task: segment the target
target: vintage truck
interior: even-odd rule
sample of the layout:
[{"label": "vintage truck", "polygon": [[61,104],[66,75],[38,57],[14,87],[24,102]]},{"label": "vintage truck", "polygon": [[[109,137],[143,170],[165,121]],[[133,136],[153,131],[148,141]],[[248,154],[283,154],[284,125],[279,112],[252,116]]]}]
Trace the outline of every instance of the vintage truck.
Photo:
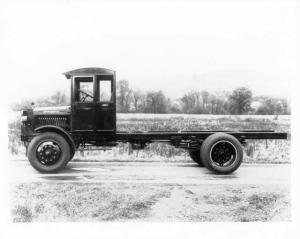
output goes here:
[{"label": "vintage truck", "polygon": [[26,153],[30,163],[38,171],[44,173],[55,173],[64,168],[73,157],[75,153],[79,148],[96,147],[100,149],[104,147],[112,147],[121,142],[126,143],[130,143],[134,149],[142,149],[148,144],[155,142],[167,143],[180,148],[186,149],[193,160],[200,165],[216,173],[223,174],[228,174],[234,172],[242,164],[243,154],[242,145],[249,139],[287,139],[287,133],[270,131],[158,131],[134,132],[118,131],[116,128],[116,72],[111,70],[102,68],[82,68],[64,73],[65,77],[70,80],[71,88],[70,106],[66,107],[31,108],[22,112],[21,140],[23,141],[26,148]]}]

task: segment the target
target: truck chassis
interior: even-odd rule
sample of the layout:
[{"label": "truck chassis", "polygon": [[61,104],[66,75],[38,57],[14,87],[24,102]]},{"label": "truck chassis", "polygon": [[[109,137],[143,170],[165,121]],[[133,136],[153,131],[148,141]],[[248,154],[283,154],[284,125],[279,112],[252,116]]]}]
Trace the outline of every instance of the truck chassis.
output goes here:
[{"label": "truck chassis", "polygon": [[[130,143],[133,149],[142,149],[148,144],[155,142],[167,143],[177,148],[182,148],[188,150],[190,156],[200,166],[204,166],[215,173],[226,174],[234,172],[242,164],[243,154],[242,145],[246,144],[246,140],[275,139],[287,139],[287,133],[283,132],[265,131],[208,131],[203,130],[199,131],[151,131],[143,132],[137,131],[133,132],[121,131],[116,131],[116,89],[115,72],[102,68],[83,68],[64,73],[67,78],[71,80],[71,106],[62,110],[57,108],[37,108],[24,110],[22,114],[21,139],[24,143],[29,161],[34,168],[43,173],[55,173],[61,170],[73,158],[75,151],[81,148],[86,148],[90,146],[103,147],[111,147],[115,146],[119,143]],[[105,87],[108,88],[106,95],[102,92]],[[87,87],[90,87],[89,92]]]}]

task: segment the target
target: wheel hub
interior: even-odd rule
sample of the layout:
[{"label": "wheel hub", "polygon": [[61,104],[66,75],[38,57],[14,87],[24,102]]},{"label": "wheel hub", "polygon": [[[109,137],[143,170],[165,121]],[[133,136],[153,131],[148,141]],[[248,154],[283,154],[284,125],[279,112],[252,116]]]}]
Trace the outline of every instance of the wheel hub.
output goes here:
[{"label": "wheel hub", "polygon": [[36,154],[37,158],[41,164],[46,165],[53,165],[58,162],[59,158],[60,158],[61,150],[57,144],[55,142],[51,141],[47,141],[40,144],[37,149]]},{"label": "wheel hub", "polygon": [[220,141],[213,145],[213,146],[211,150],[211,154],[210,155],[212,160],[217,166],[221,166],[222,167],[231,165],[235,160],[237,153],[236,154],[236,149],[232,143],[228,141]]}]

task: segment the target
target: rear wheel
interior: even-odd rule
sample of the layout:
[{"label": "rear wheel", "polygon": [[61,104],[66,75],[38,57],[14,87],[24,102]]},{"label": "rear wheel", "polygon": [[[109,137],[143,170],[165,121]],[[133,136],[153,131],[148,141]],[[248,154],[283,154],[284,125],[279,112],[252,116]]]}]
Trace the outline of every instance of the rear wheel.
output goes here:
[{"label": "rear wheel", "polygon": [[56,133],[49,132],[45,132],[40,134],[32,139],[28,147],[28,158],[30,163],[34,168],[40,172],[45,173],[53,173],[57,172],[66,166],[66,165],[71,158],[71,150],[69,145],[65,138],[60,135]]},{"label": "rear wheel", "polygon": [[238,169],[242,162],[243,156],[243,152],[242,147],[240,143],[236,138],[231,135],[223,133],[216,133],[212,135],[205,139],[201,147],[201,159],[204,165],[209,169],[217,173],[224,174],[228,174],[233,172]]},{"label": "rear wheel", "polygon": [[193,149],[189,149],[188,151],[190,156],[194,162],[196,162],[199,166],[204,167],[203,163],[202,163],[200,154],[200,150]]}]

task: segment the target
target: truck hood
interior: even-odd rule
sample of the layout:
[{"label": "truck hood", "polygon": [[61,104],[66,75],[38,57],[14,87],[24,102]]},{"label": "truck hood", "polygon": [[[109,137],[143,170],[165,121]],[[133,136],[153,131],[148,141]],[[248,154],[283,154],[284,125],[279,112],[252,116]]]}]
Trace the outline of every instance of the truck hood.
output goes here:
[{"label": "truck hood", "polygon": [[39,114],[46,115],[54,115],[52,114],[59,115],[63,115],[70,114],[70,106],[60,106],[56,107],[37,107],[33,109],[33,114],[36,115],[41,115]]}]

